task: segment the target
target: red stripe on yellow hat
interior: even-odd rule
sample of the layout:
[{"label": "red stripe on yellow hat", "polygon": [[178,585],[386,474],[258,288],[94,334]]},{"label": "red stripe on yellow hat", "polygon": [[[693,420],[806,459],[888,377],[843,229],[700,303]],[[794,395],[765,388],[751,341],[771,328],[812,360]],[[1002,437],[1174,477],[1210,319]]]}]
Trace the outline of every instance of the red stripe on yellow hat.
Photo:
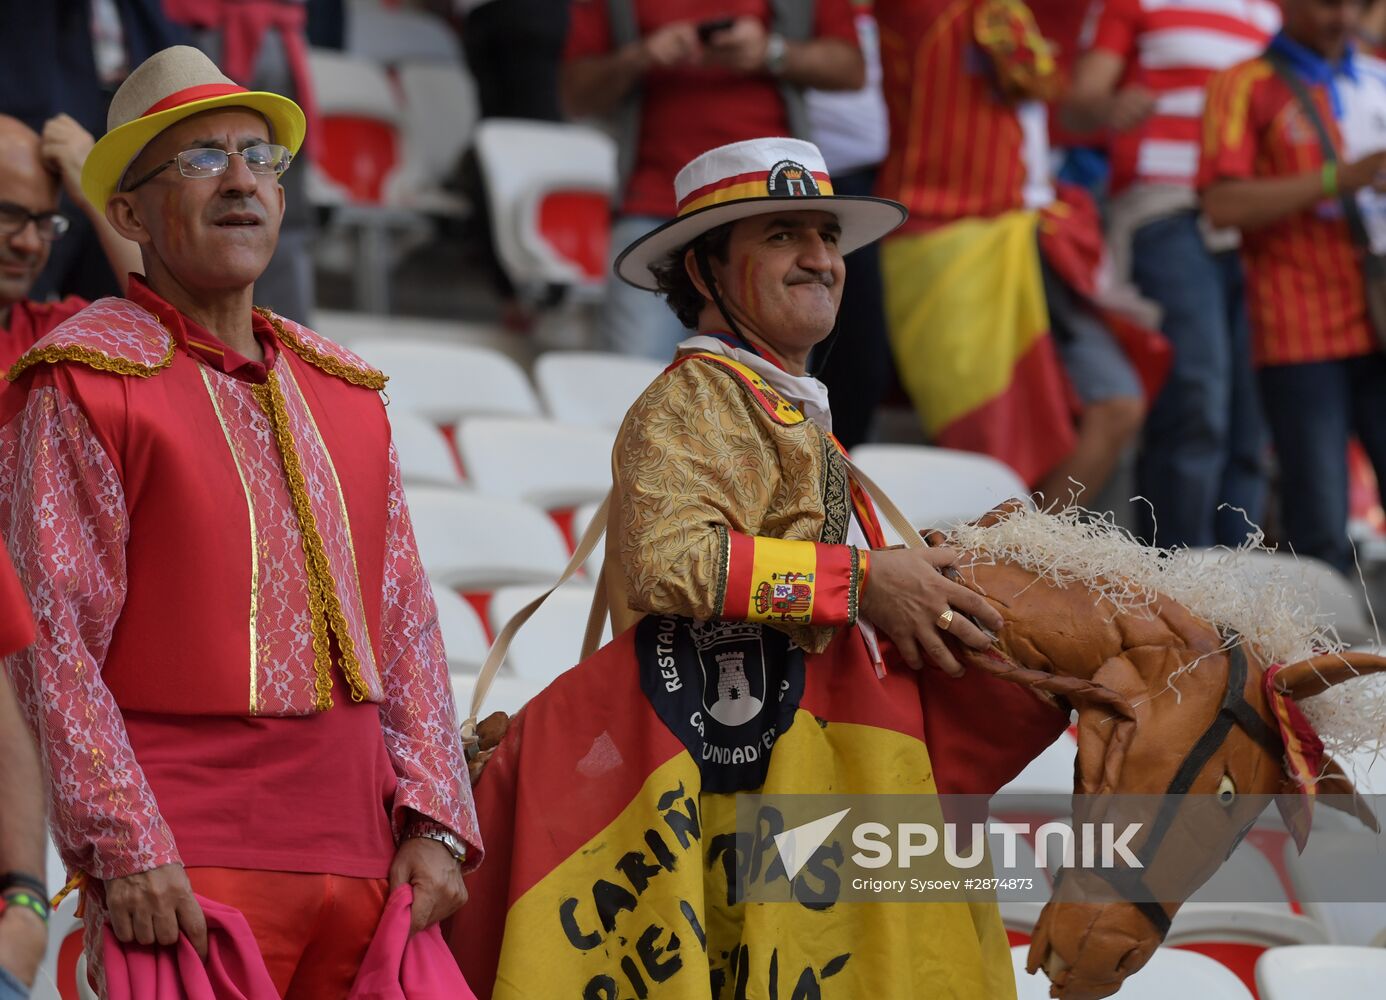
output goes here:
[{"label": "red stripe on yellow hat", "polygon": [[185,88],[168,95],[147,109],[140,117],[146,117],[167,110],[197,101],[238,93],[247,93],[247,89],[233,84],[219,83],[212,83]]},{"label": "red stripe on yellow hat", "polygon": [[[731,176],[694,190],[679,202],[678,212],[680,216],[714,205],[749,198],[768,196],[767,173],[761,171]],[[833,191],[829,175],[821,172],[811,172],[817,184],[820,195],[831,195]]]}]

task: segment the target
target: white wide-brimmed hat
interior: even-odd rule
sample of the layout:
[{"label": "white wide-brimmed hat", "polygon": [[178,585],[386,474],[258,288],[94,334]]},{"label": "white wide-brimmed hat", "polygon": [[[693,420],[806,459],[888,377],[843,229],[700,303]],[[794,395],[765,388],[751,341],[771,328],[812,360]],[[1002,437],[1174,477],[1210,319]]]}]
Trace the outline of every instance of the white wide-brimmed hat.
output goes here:
[{"label": "white wide-brimmed hat", "polygon": [[82,169],[81,186],[90,203],[102,211],[131,163],[151,140],[175,123],[194,114],[220,108],[243,107],[263,115],[272,129],[272,140],[297,155],[306,133],[305,115],[295,102],[278,94],[246,90],[225,76],[201,50],[182,45],[163,49],[148,58],[128,76],[113,96],[108,113],[107,133],[92,147]]},{"label": "white wide-brimmed hat", "polygon": [[632,285],[650,290],[658,289],[651,267],[661,262],[670,254],[681,250],[698,236],[722,224],[758,215],[788,211],[826,211],[835,215],[842,230],[838,245],[845,254],[881,238],[902,224],[908,212],[900,203],[879,197],[835,195],[820,149],[810,142],[789,138],[762,138],[728,144],[703,153],[683,167],[674,180],[678,216],[632,243],[616,258],[615,273]]}]

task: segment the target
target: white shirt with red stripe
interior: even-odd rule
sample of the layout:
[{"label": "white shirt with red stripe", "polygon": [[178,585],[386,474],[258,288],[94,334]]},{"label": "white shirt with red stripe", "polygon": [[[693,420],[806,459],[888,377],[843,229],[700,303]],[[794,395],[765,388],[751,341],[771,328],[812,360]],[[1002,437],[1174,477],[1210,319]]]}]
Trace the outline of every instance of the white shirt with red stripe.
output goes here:
[{"label": "white shirt with red stripe", "polygon": [[1140,127],[1111,136],[1112,191],[1116,193],[1135,183],[1172,184],[1193,189],[1199,164],[1202,113],[1206,84],[1213,73],[1260,54],[1280,25],[1281,11],[1275,0],[1096,0],[1086,34],[1090,40],[1085,47],[1111,52],[1126,62],[1121,86],[1141,85],[1156,95],[1156,110]]}]

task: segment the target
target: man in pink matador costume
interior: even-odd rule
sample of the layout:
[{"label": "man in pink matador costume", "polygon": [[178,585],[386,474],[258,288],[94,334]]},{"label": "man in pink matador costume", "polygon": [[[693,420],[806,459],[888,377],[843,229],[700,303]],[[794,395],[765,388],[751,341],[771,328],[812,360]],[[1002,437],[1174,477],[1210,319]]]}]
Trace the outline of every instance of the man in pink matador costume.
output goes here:
[{"label": "man in pink matador costume", "polygon": [[108,131],[87,156],[81,186],[118,232],[141,248],[147,278],[133,278],[126,298],[101,299],[46,335],[15,364],[0,402],[0,526],[34,610],[39,639],[5,662],[47,763],[54,838],[70,873],[85,876],[88,958],[96,962],[102,928],[130,947],[177,944],[181,933],[205,955],[207,929],[196,895],[244,914],[278,992],[296,1000],[346,997],[394,886],[411,884],[413,928],[435,925],[465,902],[462,874],[482,857],[434,602],[418,556],[382,400],[383,374],[312,331],[252,305],[253,287],[275,248],[285,200],[278,179],[304,139],[304,114],[285,97],[238,88],[195,48],[173,47],[156,54],[130,75],[112,100]]}]

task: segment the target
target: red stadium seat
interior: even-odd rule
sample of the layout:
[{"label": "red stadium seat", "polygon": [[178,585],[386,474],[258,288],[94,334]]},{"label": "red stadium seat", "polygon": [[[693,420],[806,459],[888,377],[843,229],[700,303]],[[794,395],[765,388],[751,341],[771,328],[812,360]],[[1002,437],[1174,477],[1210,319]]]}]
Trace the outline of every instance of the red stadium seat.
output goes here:
[{"label": "red stadium seat", "polygon": [[385,198],[385,184],[399,162],[398,134],[390,123],[370,117],[341,114],[321,117],[318,136],[321,147],[317,162],[329,179],[342,188],[352,201],[369,204],[380,204]]}]

